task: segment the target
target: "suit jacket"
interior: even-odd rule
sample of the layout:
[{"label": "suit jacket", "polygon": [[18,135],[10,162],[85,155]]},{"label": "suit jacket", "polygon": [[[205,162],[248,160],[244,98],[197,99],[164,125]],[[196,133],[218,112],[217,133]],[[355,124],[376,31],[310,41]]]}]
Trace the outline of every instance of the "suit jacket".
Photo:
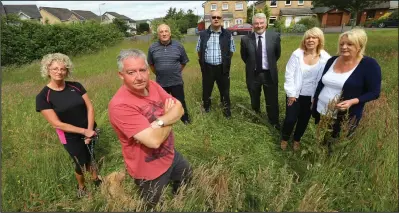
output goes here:
[{"label": "suit jacket", "polygon": [[[251,85],[254,80],[255,75],[256,57],[256,50],[257,45],[254,31],[252,34],[241,37],[241,44],[240,42],[241,48],[240,53],[242,59],[246,65],[246,80],[247,86]],[[278,75],[277,62],[280,57],[281,53],[280,36],[279,34],[273,31],[266,31],[265,35],[266,43],[266,48],[268,60],[269,69],[271,74],[272,80],[277,86],[278,83]]]}]

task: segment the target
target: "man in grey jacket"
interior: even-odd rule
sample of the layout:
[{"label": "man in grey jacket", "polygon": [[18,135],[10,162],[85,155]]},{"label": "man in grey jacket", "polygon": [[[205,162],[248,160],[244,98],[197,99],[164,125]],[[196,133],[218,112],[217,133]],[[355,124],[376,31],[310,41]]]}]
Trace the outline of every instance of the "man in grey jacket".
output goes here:
[{"label": "man in grey jacket", "polygon": [[277,62],[280,57],[281,51],[280,40],[280,36],[277,32],[267,31],[266,33],[267,21],[265,13],[256,13],[253,18],[253,22],[254,32],[241,38],[241,57],[246,65],[246,84],[250,95],[252,108],[256,113],[260,114],[260,99],[262,87],[263,87],[264,94],[266,101],[266,109],[269,121],[272,126],[278,130],[280,130],[279,117],[278,94],[278,77]]}]

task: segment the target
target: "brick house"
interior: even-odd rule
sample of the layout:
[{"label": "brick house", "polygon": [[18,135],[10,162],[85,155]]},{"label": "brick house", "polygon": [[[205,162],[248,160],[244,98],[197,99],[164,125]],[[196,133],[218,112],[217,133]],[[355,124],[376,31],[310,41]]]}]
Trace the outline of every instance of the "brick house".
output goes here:
[{"label": "brick house", "polygon": [[212,11],[221,11],[223,18],[223,27],[226,28],[231,27],[236,24],[241,24],[246,23],[247,15],[247,1],[207,1],[202,4],[202,6],[204,9],[204,15],[205,27],[206,29],[210,26],[211,22],[211,15],[210,15]]}]

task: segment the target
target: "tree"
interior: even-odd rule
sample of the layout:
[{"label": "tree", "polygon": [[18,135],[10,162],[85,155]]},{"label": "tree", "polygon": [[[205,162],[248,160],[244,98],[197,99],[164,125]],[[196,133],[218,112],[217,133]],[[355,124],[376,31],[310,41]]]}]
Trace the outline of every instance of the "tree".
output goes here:
[{"label": "tree", "polygon": [[312,2],[314,7],[319,7],[323,6],[330,7],[338,9],[344,9],[349,10],[353,13],[354,17],[354,20],[352,24],[352,28],[356,25],[358,13],[363,11],[366,8],[371,7],[382,2],[383,1],[367,0],[313,0]]},{"label": "tree", "polygon": [[267,21],[266,19],[267,24],[270,17],[271,13],[271,10],[267,4],[265,4],[265,5],[262,12],[266,15]]},{"label": "tree", "polygon": [[120,32],[124,33],[125,36],[129,36],[129,33],[126,31],[130,28],[129,27],[125,21],[121,19],[117,18],[115,18],[112,23],[120,30]]},{"label": "tree", "polygon": [[252,23],[253,11],[254,4],[252,4],[248,7],[247,8],[247,18],[246,22],[248,23]]},{"label": "tree", "polygon": [[147,32],[149,32],[149,24],[145,22],[141,23],[140,23],[138,27],[137,32],[141,34],[142,33],[146,31]]}]

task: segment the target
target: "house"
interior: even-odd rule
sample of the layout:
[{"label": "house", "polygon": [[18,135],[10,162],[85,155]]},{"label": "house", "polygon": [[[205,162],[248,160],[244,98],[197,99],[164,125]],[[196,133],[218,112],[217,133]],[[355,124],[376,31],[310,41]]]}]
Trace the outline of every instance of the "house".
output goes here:
[{"label": "house", "polygon": [[42,17],[42,23],[45,24],[49,24],[68,23],[76,23],[81,22],[81,19],[77,17],[74,13],[68,9],[62,8],[42,7],[40,7],[39,10]]},{"label": "house", "polygon": [[71,10],[72,13],[83,22],[89,20],[93,20],[100,21],[100,19],[101,17],[96,15],[96,14],[90,11],[78,10]]},{"label": "house", "polygon": [[362,24],[369,20],[374,20],[379,18],[388,12],[391,12],[398,9],[398,1],[384,1],[386,2],[381,2],[371,7],[365,8],[365,10],[358,14],[357,19],[357,25]]},{"label": "house", "polygon": [[288,27],[294,20],[294,23],[298,22],[301,18],[315,16],[317,15],[311,10],[312,6],[312,1],[297,0],[299,1],[282,1],[272,0],[270,1],[257,1],[255,4],[255,8],[258,9],[263,10],[266,4],[270,9],[270,16],[267,24],[273,26],[275,21],[281,17],[285,17],[285,26]]},{"label": "house", "polygon": [[129,27],[130,28],[126,31],[129,33],[131,33],[136,34],[137,32],[136,21],[124,15],[119,14],[115,12],[105,12],[102,16],[102,22],[107,23],[112,23],[112,21],[116,18],[118,18],[126,22],[126,23]]},{"label": "house", "polygon": [[5,5],[3,6],[5,14],[9,15],[10,14],[14,14],[18,16],[21,20],[31,20],[35,21],[40,22],[42,17],[36,5]]},{"label": "house", "polygon": [[345,25],[350,23],[350,20],[351,14],[349,10],[342,10],[329,7],[314,7],[316,8],[312,8],[313,12],[316,13],[319,20],[321,26],[324,27],[340,26]]},{"label": "house", "polygon": [[204,9],[204,14],[205,28],[209,27],[211,23],[211,12],[214,11],[221,11],[223,19],[223,27],[226,28],[231,27],[236,24],[242,24],[246,22],[247,16],[247,1],[207,1],[202,4],[202,6]]}]

